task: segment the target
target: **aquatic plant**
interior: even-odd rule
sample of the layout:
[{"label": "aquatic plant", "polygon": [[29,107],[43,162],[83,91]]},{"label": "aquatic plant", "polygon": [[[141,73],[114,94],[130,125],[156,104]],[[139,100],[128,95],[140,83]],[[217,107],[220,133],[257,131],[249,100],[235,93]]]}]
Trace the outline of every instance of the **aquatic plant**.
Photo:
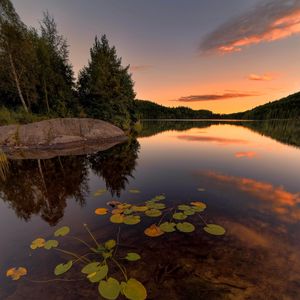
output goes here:
[{"label": "aquatic plant", "polygon": [[[112,300],[116,299],[120,296],[124,296],[128,299],[133,300],[143,300],[147,298],[147,291],[143,284],[136,279],[128,276],[126,269],[119,260],[126,260],[130,262],[140,261],[141,257],[138,253],[132,252],[128,252],[124,257],[118,257],[118,252],[120,228],[116,240],[112,239],[99,243],[86,224],[83,225],[93,242],[93,246],[80,238],[69,236],[79,242],[88,248],[88,252],[82,255],[60,248],[60,239],[70,234],[70,228],[66,226],[61,227],[54,232],[55,239],[51,239],[47,240],[42,237],[37,238],[31,242],[30,249],[35,250],[40,248],[48,250],[54,250],[70,256],[70,259],[57,265],[54,270],[54,276],[60,276],[71,270],[73,266],[77,263],[83,264],[81,271],[89,282],[98,284],[98,290],[100,295],[105,299]],[[167,198],[163,193],[139,205],[135,205],[114,200],[108,202],[106,207],[102,207],[95,209],[95,214],[100,216],[109,215],[110,222],[117,224],[123,224],[131,226],[140,223],[143,217],[154,218],[160,217],[159,221],[144,229],[144,235],[152,238],[161,236],[167,233],[173,233],[177,231],[183,233],[190,233],[196,230],[197,225],[186,221],[193,216],[204,224],[202,228],[206,233],[217,236],[225,234],[225,230],[222,226],[215,224],[208,224],[200,214],[208,207],[205,203],[198,201],[194,201],[187,204],[180,204],[175,207],[168,208],[166,204],[161,202]],[[12,280],[18,280],[23,276],[27,275],[27,269],[23,267],[12,268],[7,271],[7,276],[12,278]],[[124,280],[120,282],[119,280],[111,276],[110,271],[113,264],[119,269],[123,276]],[[99,196],[103,195],[107,189],[100,189],[93,194]],[[128,192],[139,195],[139,190],[135,189]]]}]

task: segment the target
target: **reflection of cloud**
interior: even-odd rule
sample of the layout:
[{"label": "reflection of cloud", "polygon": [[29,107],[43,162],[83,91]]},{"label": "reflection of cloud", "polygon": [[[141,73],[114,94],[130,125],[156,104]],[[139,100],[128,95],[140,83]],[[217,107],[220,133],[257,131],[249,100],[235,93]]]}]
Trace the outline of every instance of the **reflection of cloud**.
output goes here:
[{"label": "reflection of cloud", "polygon": [[256,81],[270,81],[274,79],[274,77],[270,75],[266,74],[262,75],[252,74],[251,73],[248,77],[249,80]]},{"label": "reflection of cloud", "polygon": [[180,135],[176,137],[181,140],[190,141],[209,142],[217,143],[222,145],[241,144],[246,144],[247,142],[246,140],[236,139],[225,138],[219,137],[203,136],[185,135]]},{"label": "reflection of cloud", "polygon": [[132,65],[131,67],[130,65],[130,70],[133,72],[145,71],[153,67],[151,66],[153,65]]},{"label": "reflection of cloud", "polygon": [[266,201],[260,204],[259,209],[260,210],[267,213],[272,212],[276,214],[287,222],[292,221],[300,221],[300,207],[298,206],[300,203],[300,193],[293,194],[287,191],[281,186],[276,187],[269,183],[258,181],[254,179],[225,175],[214,171],[210,171],[205,173],[205,175],[218,181],[229,184],[237,188],[242,191],[250,194],[259,199]]},{"label": "reflection of cloud", "polygon": [[204,52],[210,52],[215,51],[225,53],[241,51],[243,47],[254,44],[279,40],[300,32],[300,0],[271,0],[267,1],[264,1],[248,12],[240,16],[236,17],[224,24],[208,35],[206,37],[202,42],[199,48]]},{"label": "reflection of cloud", "polygon": [[227,93],[219,94],[208,94],[184,96],[172,101],[185,102],[195,102],[214,101],[223,100],[235,98],[242,98],[246,97],[259,96],[259,94],[258,93],[248,92],[238,92],[232,91]]},{"label": "reflection of cloud", "polygon": [[251,158],[249,159],[256,157],[257,155],[257,153],[255,152],[237,152],[236,154],[235,152],[235,157],[238,158]]}]

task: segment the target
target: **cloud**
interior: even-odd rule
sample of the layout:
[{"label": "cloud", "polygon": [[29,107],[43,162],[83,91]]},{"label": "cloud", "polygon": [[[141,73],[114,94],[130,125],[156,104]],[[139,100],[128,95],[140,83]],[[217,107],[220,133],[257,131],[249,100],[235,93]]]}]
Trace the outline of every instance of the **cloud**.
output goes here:
[{"label": "cloud", "polygon": [[248,143],[246,140],[238,139],[234,139],[218,137],[206,136],[185,135],[180,135],[176,137],[181,140],[190,141],[205,142],[209,142],[216,143],[222,145],[243,144],[247,144]]},{"label": "cloud", "polygon": [[204,175],[217,181],[222,182],[238,189],[253,196],[258,199],[263,200],[256,207],[260,212],[268,214],[272,212],[285,222],[298,222],[300,219],[300,193],[292,193],[286,190],[281,186],[275,186],[270,183],[264,182],[249,178],[232,176],[212,171],[207,171]]},{"label": "cloud", "polygon": [[259,96],[259,94],[258,93],[248,92],[239,92],[231,91],[221,94],[207,94],[193,95],[181,97],[175,100],[170,100],[172,101],[185,102],[195,102],[214,101],[223,100],[235,98],[242,98],[246,97]]},{"label": "cloud", "polygon": [[200,48],[201,52],[208,53],[212,52],[227,53],[241,51],[244,47],[263,42],[269,42],[281,39],[300,33],[300,0],[271,0],[267,1],[264,1],[248,12],[233,19],[222,25],[213,32],[207,35],[201,43]]},{"label": "cloud", "polygon": [[275,78],[271,75],[266,74],[262,75],[254,74],[250,74],[248,77],[249,80],[256,81],[270,81],[274,79]]},{"label": "cloud", "polygon": [[237,152],[236,154],[235,152],[235,157],[238,158],[249,158],[251,159],[257,156],[257,153],[255,152]]},{"label": "cloud", "polygon": [[153,65],[132,65],[131,67],[130,65],[130,70],[133,72],[140,72],[145,71],[153,67],[151,66]]}]

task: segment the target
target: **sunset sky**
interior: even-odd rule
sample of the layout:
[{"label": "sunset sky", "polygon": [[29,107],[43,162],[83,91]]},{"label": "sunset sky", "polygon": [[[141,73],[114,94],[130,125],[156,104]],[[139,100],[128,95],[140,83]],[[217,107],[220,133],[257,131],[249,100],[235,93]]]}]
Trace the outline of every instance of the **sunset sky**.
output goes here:
[{"label": "sunset sky", "polygon": [[225,113],[242,111],[270,101],[278,99],[300,90],[300,0],[179,0],[87,0],[13,0],[16,10],[27,25],[37,26],[43,11],[47,10],[55,17],[60,31],[67,39],[70,46],[70,57],[76,73],[88,62],[89,50],[96,35],[107,34],[111,44],[115,45],[125,65],[130,63],[138,99],[150,100],[168,106],[188,106],[195,109],[208,109],[218,113]]}]

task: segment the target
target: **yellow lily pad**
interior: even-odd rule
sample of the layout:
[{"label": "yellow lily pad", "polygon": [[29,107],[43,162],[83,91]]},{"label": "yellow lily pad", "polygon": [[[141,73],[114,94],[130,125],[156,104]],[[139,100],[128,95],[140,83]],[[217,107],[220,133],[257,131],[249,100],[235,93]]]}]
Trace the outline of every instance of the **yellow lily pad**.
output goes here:
[{"label": "yellow lily pad", "polygon": [[23,267],[18,267],[20,268],[11,268],[7,270],[6,275],[7,277],[11,277],[11,279],[15,281],[20,279],[23,276],[27,275],[27,269]]},{"label": "yellow lily pad", "polygon": [[219,235],[224,235],[226,231],[222,226],[215,224],[208,224],[202,229],[208,233],[214,235],[221,236]]},{"label": "yellow lily pad", "polygon": [[106,215],[108,211],[108,209],[106,208],[98,208],[95,210],[95,214],[98,215]]},{"label": "yellow lily pad", "polygon": [[110,217],[110,221],[113,223],[115,223],[119,224],[124,222],[124,216],[121,214],[115,214]]},{"label": "yellow lily pad", "polygon": [[132,278],[128,280],[126,284],[122,283],[122,291],[126,298],[130,300],[145,300],[147,297],[147,293],[146,289],[143,284],[135,279]]},{"label": "yellow lily pad", "polygon": [[145,234],[146,235],[150,237],[157,237],[162,235],[165,233],[155,224],[151,225],[150,227],[146,228],[144,232]]}]

